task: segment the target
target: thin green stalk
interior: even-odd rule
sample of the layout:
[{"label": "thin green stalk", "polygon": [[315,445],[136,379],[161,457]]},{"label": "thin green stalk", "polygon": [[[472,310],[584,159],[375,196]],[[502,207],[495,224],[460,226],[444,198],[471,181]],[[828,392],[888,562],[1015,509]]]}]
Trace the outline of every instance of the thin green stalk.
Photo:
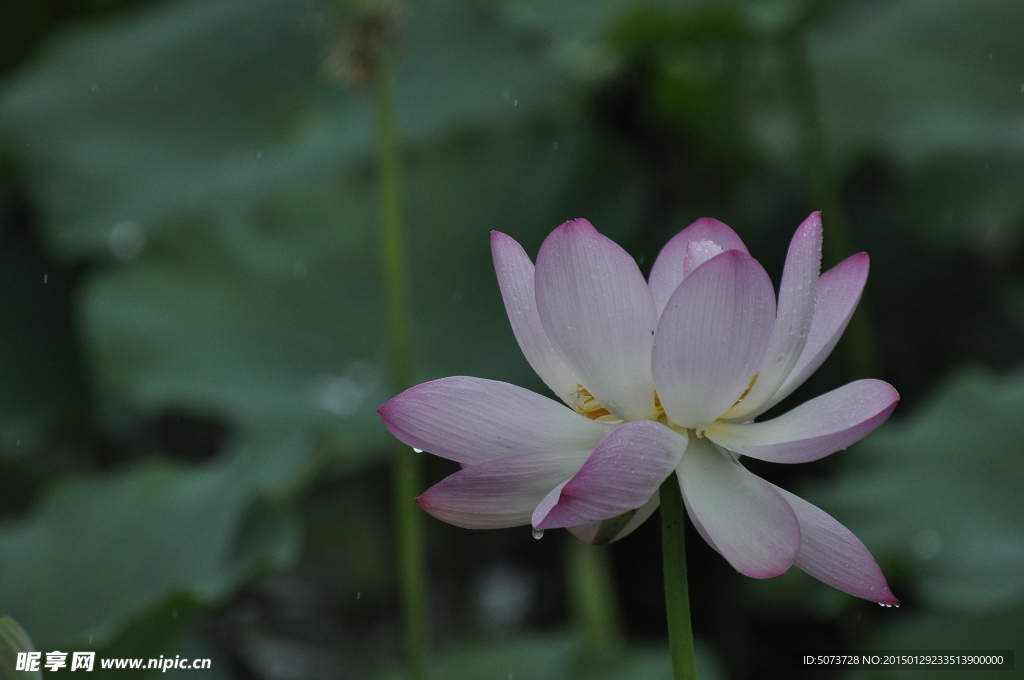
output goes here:
[{"label": "thin green stalk", "polygon": [[[393,392],[397,393],[409,387],[411,382],[411,350],[405,244],[402,223],[401,163],[396,130],[394,94],[391,73],[386,63],[381,63],[374,84],[380,212],[380,239],[385,288],[388,338],[391,362],[391,384]],[[408,668],[411,680],[425,680],[427,676],[428,654],[428,631],[426,609],[426,586],[421,517],[413,500],[421,488],[421,475],[419,459],[415,451],[400,443],[395,446],[396,456],[393,469],[393,483],[397,538],[398,573],[402,597]]]},{"label": "thin green stalk", "polygon": [[[812,69],[802,32],[802,23],[781,39],[781,48],[794,106],[802,136],[802,152],[815,206],[823,212],[826,237],[823,244],[823,265],[829,268],[853,253],[853,244],[838,182],[828,158],[820,108],[816,94]],[[862,299],[847,329],[843,341],[847,372],[851,379],[877,376],[879,363],[875,330],[868,303]]]},{"label": "thin green stalk", "polygon": [[660,487],[660,510],[662,521],[662,545],[667,619],[674,680],[696,680],[697,676],[689,603],[685,549],[685,539],[684,506],[677,476],[673,472]]},{"label": "thin green stalk", "polygon": [[570,601],[574,617],[583,632],[585,646],[593,650],[609,650],[621,646],[621,639],[618,610],[614,594],[614,586],[606,548],[589,544],[567,535],[568,547],[568,571]]}]

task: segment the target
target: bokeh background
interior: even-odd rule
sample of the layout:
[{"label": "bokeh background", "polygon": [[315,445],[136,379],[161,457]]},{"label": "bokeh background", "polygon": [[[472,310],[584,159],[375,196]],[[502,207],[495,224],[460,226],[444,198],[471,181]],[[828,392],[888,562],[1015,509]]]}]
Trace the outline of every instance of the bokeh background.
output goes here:
[{"label": "bokeh background", "polygon": [[[177,673],[212,680],[398,678],[402,655],[388,467],[393,448],[374,410],[390,396],[378,252],[372,97],[347,61],[360,34],[350,5],[310,0],[11,0],[0,4],[0,612],[18,619],[41,650],[97,650],[101,656],[210,656],[213,670]],[[797,571],[763,582],[739,576],[689,528],[692,609],[705,679],[920,677],[924,671],[863,674],[794,668],[797,650],[1024,648],[1024,4],[1002,0],[766,0],[752,1],[418,0],[384,5],[400,45],[397,79],[417,381],[461,374],[508,381],[545,392],[514,344],[493,274],[487,232],[506,231],[533,255],[546,233],[568,218],[585,217],[633,253],[645,273],[669,237],[698,217],[715,216],[733,226],[777,282],[790,236],[810,210],[824,210],[826,267],[861,249],[872,255],[871,277],[857,317],[828,364],[780,410],[860,376],[883,377],[904,397],[892,419],[866,441],[816,463],[789,467],[747,462],[757,473],[816,502],[854,530],[876,556],[904,607],[887,610],[832,590]],[[510,680],[668,678],[658,522],[607,548],[622,644],[598,653],[581,646],[566,532],[464,531],[425,518],[435,678]],[[427,483],[453,472],[453,464],[425,459]],[[947,672],[942,677],[1011,677],[1013,671]]]}]

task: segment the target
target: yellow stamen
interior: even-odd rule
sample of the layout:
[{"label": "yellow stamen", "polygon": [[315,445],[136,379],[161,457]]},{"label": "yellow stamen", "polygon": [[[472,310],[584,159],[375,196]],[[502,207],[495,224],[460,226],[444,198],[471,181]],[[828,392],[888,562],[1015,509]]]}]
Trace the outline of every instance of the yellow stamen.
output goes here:
[{"label": "yellow stamen", "polygon": [[586,417],[596,420],[606,416],[611,416],[612,414],[596,400],[590,392],[579,383],[574,393],[574,401],[573,406],[575,410]]}]

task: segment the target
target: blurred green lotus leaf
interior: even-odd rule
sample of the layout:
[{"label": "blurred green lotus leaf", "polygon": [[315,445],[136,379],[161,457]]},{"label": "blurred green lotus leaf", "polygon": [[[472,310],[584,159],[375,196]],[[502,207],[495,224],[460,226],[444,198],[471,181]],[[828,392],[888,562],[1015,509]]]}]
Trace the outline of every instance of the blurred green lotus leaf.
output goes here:
[{"label": "blurred green lotus leaf", "polygon": [[41,671],[30,672],[22,670],[16,670],[17,658],[18,653],[36,651],[30,638],[16,621],[9,616],[2,616],[0,620],[0,679],[5,680],[17,678],[23,678],[27,680],[41,680]]},{"label": "blurred green lotus leaf", "polygon": [[933,611],[981,614],[1001,612],[1024,606],[1024,506],[1020,501],[1024,478],[1024,375],[998,378],[979,372],[967,372],[950,379],[927,405],[886,425],[854,448],[846,472],[807,495],[849,526],[884,563],[895,559],[909,566],[918,597]]},{"label": "blurred green lotus leaf", "polygon": [[[95,272],[85,285],[82,323],[100,395],[142,409],[182,403],[221,412],[242,424],[299,422],[313,427],[328,447],[354,460],[380,452],[385,433],[374,411],[388,396],[377,268],[376,209],[368,93],[329,83],[320,73],[318,45],[329,43],[330,20],[319,5],[224,1],[172,3],[117,24],[69,33],[5,91],[0,119],[26,165],[32,191],[44,212],[51,243],[64,255],[103,254],[112,264]],[[608,149],[572,107],[569,79],[490,14],[457,2],[426,4],[416,12],[412,48],[398,69],[399,107],[407,163],[406,192],[418,366],[423,379],[461,372],[517,382],[535,381],[509,332],[490,264],[488,230],[503,229],[534,249],[544,234],[563,220],[586,215],[607,233],[621,235],[635,225],[644,188],[625,155]]]},{"label": "blurred green lotus leaf", "polygon": [[[667,649],[636,646],[621,650],[611,649],[589,650],[581,646],[577,638],[562,633],[545,636],[529,637],[500,642],[470,644],[450,651],[435,663],[431,677],[465,680],[484,680],[492,678],[519,680],[668,680],[672,678],[671,660]],[[711,650],[697,643],[697,669],[700,680],[719,680],[724,677]],[[405,676],[398,674],[387,674],[380,680],[399,680]]]},{"label": "blurred green lotus leaf", "polygon": [[[98,272],[84,287],[83,324],[101,395],[143,409],[182,402],[227,413],[245,427],[265,422],[309,424],[333,450],[355,461],[377,452],[386,435],[374,410],[388,398],[373,224],[374,195],[371,179],[355,170],[339,178],[289,186],[266,196],[261,207],[232,226],[236,233],[196,223],[159,242],[132,263]],[[545,232],[565,218],[586,213],[607,232],[620,234],[633,225],[642,190],[620,157],[597,150],[588,133],[560,126],[519,130],[503,134],[457,136],[411,151],[408,166],[409,232],[414,321],[420,379],[459,373],[519,382],[535,381],[509,330],[490,262],[488,229],[506,230],[534,249]]]},{"label": "blurred green lotus leaf", "polygon": [[[164,4],[114,23],[76,28],[58,37],[0,96],[0,128],[13,152],[24,161],[52,245],[66,255],[109,251],[115,258],[132,255],[138,240],[184,223],[190,215],[219,216],[230,223],[238,214],[260,209],[265,192],[317,176],[323,178],[368,156],[372,145],[369,93],[330,82],[322,68],[327,48],[336,37],[329,5],[307,0],[286,4],[265,0],[188,0]],[[469,2],[425,3],[415,13],[412,47],[398,69],[400,126],[407,141],[423,139],[461,124],[508,124],[537,111],[567,107],[571,91],[565,78],[538,55],[516,44],[515,36]]]},{"label": "blurred green lotus leaf", "polygon": [[812,32],[811,51],[820,90],[822,118],[832,155],[845,168],[870,153],[890,154],[907,172],[919,213],[917,221],[925,230],[921,235],[930,243],[995,251],[1018,242],[1024,219],[1024,137],[1021,116],[1024,99],[1024,54],[1019,47],[1024,39],[1024,4],[991,0],[972,2],[968,13],[956,0],[900,0],[882,5],[848,3]]},{"label": "blurred green lotus leaf", "polygon": [[185,595],[200,603],[215,603],[253,575],[269,567],[285,567],[293,558],[298,544],[295,527],[287,512],[275,503],[301,482],[313,463],[314,446],[306,436],[266,432],[263,436],[274,441],[244,442],[218,461],[201,468],[186,468],[155,462],[111,475],[74,480],[54,487],[35,514],[0,529],[0,609],[17,617],[40,645],[71,645],[95,649],[111,641],[128,621],[137,619],[172,597]]}]

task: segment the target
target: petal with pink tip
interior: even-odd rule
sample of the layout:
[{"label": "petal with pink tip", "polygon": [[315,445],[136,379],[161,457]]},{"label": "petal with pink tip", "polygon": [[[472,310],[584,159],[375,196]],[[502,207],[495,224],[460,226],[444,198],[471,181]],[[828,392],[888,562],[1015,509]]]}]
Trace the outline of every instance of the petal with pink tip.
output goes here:
[{"label": "petal with pink tip", "polygon": [[611,432],[592,453],[579,472],[560,489],[555,490],[539,504],[533,515],[533,526],[543,529],[579,525],[591,521],[609,519],[645,505],[668,475],[674,470],[687,446],[687,438],[656,422],[643,420],[621,425]]},{"label": "petal with pink tip", "polygon": [[760,365],[767,347],[775,317],[775,300],[771,281],[761,266],[750,256],[737,250],[728,250],[701,265],[679,285],[662,314],[656,334],[652,360],[655,385],[664,410],[674,422],[685,427],[701,430],[732,407],[748,388]]},{"label": "petal with pink tip", "polygon": [[585,219],[565,223],[550,234],[541,246],[537,260],[535,280],[538,311],[544,330],[561,357],[585,387],[603,407],[620,418],[634,420],[656,416],[650,360],[657,318],[650,292],[633,258],[612,241],[598,233]]},{"label": "petal with pink tip", "polygon": [[724,418],[749,419],[766,409],[761,408],[773,397],[788,376],[798,360],[805,345],[814,317],[816,293],[819,276],[822,250],[822,226],[819,212],[813,212],[798,228],[790,244],[780,286],[777,313],[770,342],[759,372],[759,378],[745,398],[725,414]]},{"label": "petal with pink tip", "polygon": [[677,234],[662,248],[650,272],[649,283],[652,295],[655,302],[658,315],[661,315],[669,299],[683,279],[685,274],[684,264],[689,243],[699,241],[710,241],[725,250],[736,249],[746,253],[747,249],[737,234],[725,224],[712,218],[701,218]]},{"label": "petal with pink tip", "polygon": [[644,505],[637,509],[633,515],[624,526],[617,530],[602,532],[602,528],[608,530],[604,521],[596,521],[576,526],[566,527],[567,530],[580,540],[597,545],[605,545],[623,539],[648,520],[660,504],[659,492],[655,493]]},{"label": "petal with pink tip", "polygon": [[483,529],[505,528],[529,524],[534,508],[552,489],[573,475],[586,460],[588,451],[557,454],[532,454],[512,456],[480,463],[467,467],[436,484],[415,500],[427,512],[439,520],[464,528]]},{"label": "petal with pink tip", "polygon": [[867,253],[860,253],[850,257],[820,276],[818,283],[814,315],[806,342],[799,358],[780,388],[764,407],[766,409],[779,402],[794,391],[824,362],[836,345],[849,322],[860,299],[868,275],[869,259]]},{"label": "petal with pink tip", "polygon": [[550,389],[567,404],[572,405],[579,380],[565,364],[549,340],[541,324],[537,308],[534,286],[534,265],[518,242],[501,232],[491,231],[491,250],[498,281],[505,307],[516,339],[527,361]]},{"label": "petal with pink tip", "polygon": [[711,544],[739,572],[755,578],[768,578],[782,574],[791,566],[800,547],[800,530],[794,511],[773,486],[745,469],[742,465],[727,459],[706,439],[692,439],[678,468],[681,488],[689,511],[697,524],[710,539]]},{"label": "petal with pink tip", "polygon": [[732,423],[717,421],[707,428],[705,435],[721,446],[731,451],[763,460],[780,463],[801,463],[818,459],[845,448],[863,438],[885,421],[895,408],[900,397],[893,387],[884,381],[866,379],[851,383],[809,401],[774,419],[758,423]]},{"label": "petal with pink tip", "polygon": [[417,385],[396,396],[378,410],[388,430],[407,445],[468,465],[507,456],[551,452],[593,450],[610,430],[611,426],[591,420],[552,400],[517,386],[501,382],[469,377],[450,377]]},{"label": "petal with pink tip", "polygon": [[898,605],[899,601],[892,593],[879,566],[862,542],[845,527],[819,508],[787,491],[776,487],[779,492],[794,510],[800,526],[801,545],[794,562],[796,566],[817,579],[837,589],[863,599],[887,605]]}]

